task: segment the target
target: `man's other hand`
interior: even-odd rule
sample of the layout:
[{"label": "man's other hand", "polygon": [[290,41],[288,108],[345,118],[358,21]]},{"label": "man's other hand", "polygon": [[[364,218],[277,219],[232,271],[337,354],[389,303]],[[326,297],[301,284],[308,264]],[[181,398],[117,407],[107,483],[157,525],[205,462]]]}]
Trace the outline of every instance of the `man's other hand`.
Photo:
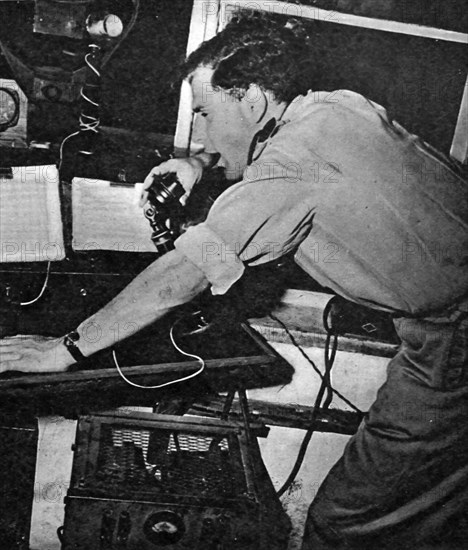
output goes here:
[{"label": "man's other hand", "polygon": [[0,373],[11,371],[17,371],[34,373],[51,372],[61,372],[66,371],[68,366],[74,363],[73,359],[63,344],[63,338],[57,338],[32,335],[21,335],[19,336],[9,337],[0,340]]},{"label": "man's other hand", "polygon": [[163,175],[170,173],[175,173],[179,181],[185,190],[185,194],[181,199],[182,204],[184,204],[194,185],[199,182],[203,174],[204,164],[202,159],[197,157],[170,159],[153,168],[145,179],[143,189],[139,203],[142,208],[145,204],[148,196],[148,190],[153,183],[154,176]]}]

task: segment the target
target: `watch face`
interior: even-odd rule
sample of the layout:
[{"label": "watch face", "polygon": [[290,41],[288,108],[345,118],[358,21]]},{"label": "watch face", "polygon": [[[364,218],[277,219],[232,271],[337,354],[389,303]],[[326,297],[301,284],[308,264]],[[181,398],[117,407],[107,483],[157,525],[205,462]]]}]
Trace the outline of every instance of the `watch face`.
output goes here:
[{"label": "watch face", "polygon": [[16,124],[18,120],[19,110],[19,96],[15,91],[5,88],[0,88],[0,130],[3,130]]}]

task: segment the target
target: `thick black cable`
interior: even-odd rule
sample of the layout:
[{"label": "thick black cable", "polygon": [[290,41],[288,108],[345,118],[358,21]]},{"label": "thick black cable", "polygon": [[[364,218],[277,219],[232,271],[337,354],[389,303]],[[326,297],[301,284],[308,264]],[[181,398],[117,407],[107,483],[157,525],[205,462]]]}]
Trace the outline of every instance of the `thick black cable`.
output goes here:
[{"label": "thick black cable", "polygon": [[315,425],[320,409],[320,405],[327,386],[325,379],[323,379],[316,397],[310,421],[310,425],[303,439],[294,465],[288,477],[281,488],[277,491],[277,495],[279,498],[289,489],[296,477],[302,465],[310,441],[315,431]]},{"label": "thick black cable", "polygon": [[133,0],[134,11],[127,26],[124,29],[123,33],[119,38],[115,45],[111,50],[104,54],[101,63],[101,67],[104,67],[112,56],[113,56],[122,43],[127,37],[133,28],[137,20],[139,14],[140,4],[140,0]]},{"label": "thick black cable", "polygon": [[[320,411],[329,409],[333,396],[334,392],[342,399],[358,412],[362,415],[362,412],[334,389],[331,383],[331,372],[336,356],[338,345],[338,333],[328,324],[328,319],[331,309],[333,298],[327,304],[324,311],[323,320],[323,324],[327,332],[324,354],[325,364],[325,371],[323,376],[315,364],[304,351],[300,345],[296,342],[294,337],[284,323],[274,315],[270,314],[270,317],[278,322],[285,330],[295,346],[312,366],[319,375],[322,381],[315,400],[310,421],[310,425],[303,439],[294,465],[288,477],[282,486],[276,493],[279,498],[288,490],[294,481],[303,463],[307,449],[316,428],[315,424]],[[327,395],[322,407],[322,401],[326,391]]]},{"label": "thick black cable", "polygon": [[[301,346],[296,340],[294,336],[285,324],[278,318],[272,314],[269,314],[270,318],[274,320],[279,324],[280,324],[287,334],[290,339],[292,343],[309,363],[322,380],[324,375],[323,375],[309,356],[305,352]],[[350,401],[339,391],[332,387],[333,393],[351,408],[360,415],[364,415],[363,411],[362,411]]]}]

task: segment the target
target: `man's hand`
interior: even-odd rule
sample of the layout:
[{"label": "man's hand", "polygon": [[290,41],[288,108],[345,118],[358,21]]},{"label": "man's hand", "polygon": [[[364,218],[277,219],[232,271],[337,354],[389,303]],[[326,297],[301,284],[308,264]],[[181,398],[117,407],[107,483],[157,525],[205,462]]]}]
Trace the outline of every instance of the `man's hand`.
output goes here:
[{"label": "man's hand", "polygon": [[67,370],[68,366],[75,362],[63,344],[63,338],[55,338],[40,336],[20,336],[10,337],[0,340],[0,373],[10,371],[18,371],[34,373],[49,372],[62,372]]},{"label": "man's hand", "polygon": [[184,204],[194,185],[199,182],[203,174],[204,164],[202,159],[198,157],[188,157],[190,158],[171,159],[160,164],[152,169],[144,181],[144,185],[139,204],[142,208],[147,200],[149,187],[153,184],[153,177],[159,175],[164,175],[168,173],[175,173],[179,181],[185,190],[185,194],[181,199],[182,204]]}]

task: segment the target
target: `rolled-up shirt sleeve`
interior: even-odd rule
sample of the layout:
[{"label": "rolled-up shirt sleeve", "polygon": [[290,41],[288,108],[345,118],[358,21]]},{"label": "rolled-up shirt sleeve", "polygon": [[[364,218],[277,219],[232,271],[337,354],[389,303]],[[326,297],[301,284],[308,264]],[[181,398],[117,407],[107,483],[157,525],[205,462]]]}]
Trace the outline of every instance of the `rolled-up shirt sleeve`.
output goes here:
[{"label": "rolled-up shirt sleeve", "polygon": [[[297,248],[310,232],[312,225],[314,210],[311,204],[310,187],[295,175],[286,173],[276,166],[282,177],[269,177],[272,172],[272,164],[258,163],[250,166],[244,175],[244,179],[224,192],[213,205],[205,222],[189,228],[175,243],[176,248],[190,259],[203,272],[210,283],[213,294],[224,294],[242,275],[246,266],[256,265],[274,260]],[[267,177],[262,176],[266,171]]]}]

